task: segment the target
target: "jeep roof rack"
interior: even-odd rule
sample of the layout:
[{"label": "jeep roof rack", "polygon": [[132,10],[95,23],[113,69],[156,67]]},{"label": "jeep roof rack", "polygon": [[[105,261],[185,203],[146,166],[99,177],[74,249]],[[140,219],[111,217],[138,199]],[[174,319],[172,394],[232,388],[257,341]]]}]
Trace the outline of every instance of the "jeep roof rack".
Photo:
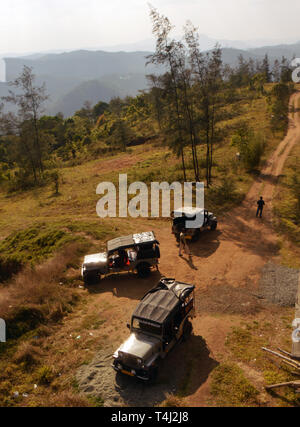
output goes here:
[{"label": "jeep roof rack", "polygon": [[153,231],[149,231],[151,232],[144,232],[136,234],[120,237],[111,240],[107,242],[107,249],[108,253],[114,252],[116,250],[121,249],[125,249],[131,247],[135,245],[141,245],[145,244],[154,243],[159,244],[159,243],[156,239],[155,235]]},{"label": "jeep roof rack", "polygon": [[173,211],[172,210],[172,215],[175,216],[180,216],[184,215],[185,217],[192,218],[196,216],[196,214],[203,214],[205,210],[204,208],[198,208],[200,207],[193,208],[195,207],[184,207],[182,208],[177,209]]},{"label": "jeep roof rack", "polygon": [[134,311],[133,316],[142,319],[147,320],[161,324],[165,322],[174,309],[183,302],[183,298],[185,298],[195,289],[194,285],[187,284],[182,282],[178,282],[172,279],[163,278],[156,287],[151,290],[144,296],[139,304]]}]

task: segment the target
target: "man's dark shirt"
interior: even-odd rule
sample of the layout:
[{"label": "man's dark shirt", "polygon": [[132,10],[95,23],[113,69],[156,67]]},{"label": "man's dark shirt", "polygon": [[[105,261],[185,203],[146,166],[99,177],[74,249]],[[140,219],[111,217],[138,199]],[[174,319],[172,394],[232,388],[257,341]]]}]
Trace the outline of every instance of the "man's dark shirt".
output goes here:
[{"label": "man's dark shirt", "polygon": [[258,200],[257,204],[259,208],[259,209],[263,209],[263,207],[265,204],[264,200]]}]

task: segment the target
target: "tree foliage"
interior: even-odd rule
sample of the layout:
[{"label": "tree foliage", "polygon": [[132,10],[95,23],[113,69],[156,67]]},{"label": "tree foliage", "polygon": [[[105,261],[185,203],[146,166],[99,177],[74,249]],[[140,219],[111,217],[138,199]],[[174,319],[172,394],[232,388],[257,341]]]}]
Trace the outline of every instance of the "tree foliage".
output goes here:
[{"label": "tree foliage", "polygon": [[[48,182],[54,184],[54,194],[59,194],[60,177],[59,168],[63,165],[73,166],[91,158],[110,152],[126,151],[128,147],[139,144],[154,137],[161,143],[168,145],[181,161],[182,178],[186,181],[191,169],[195,182],[205,178],[208,188],[213,183],[215,162],[214,157],[217,144],[225,140],[227,129],[221,122],[239,115],[241,101],[267,97],[270,107],[271,126],[274,131],[286,129],[288,102],[292,89],[290,81],[291,73],[286,57],[271,63],[267,55],[259,62],[239,56],[237,66],[233,68],[222,63],[222,52],[218,45],[209,52],[202,52],[197,29],[189,22],[185,25],[183,37],[179,39],[172,37],[173,26],[167,18],[151,6],[150,12],[156,44],[155,52],[147,58],[147,63],[159,65],[159,74],[147,75],[149,88],[134,97],[114,98],[108,103],[101,101],[94,105],[87,101],[72,117],[64,118],[60,112],[54,116],[44,115],[44,105],[48,98],[44,85],[37,85],[32,69],[25,66],[19,77],[9,85],[13,88],[3,100],[6,104],[4,109],[0,103],[0,183],[9,183],[14,190]],[[244,124],[240,124],[232,138],[232,143],[240,151],[243,166],[250,171],[256,169],[259,165],[264,146],[264,139]],[[9,104],[14,104],[14,111],[6,112]]]},{"label": "tree foliage", "polygon": [[42,177],[44,170],[44,160],[47,155],[47,138],[44,138],[39,125],[39,120],[43,111],[44,102],[48,99],[45,86],[39,86],[35,85],[35,75],[30,67],[24,66],[23,70],[19,77],[12,82],[10,82],[10,86],[14,87],[16,91],[10,90],[8,96],[2,98],[5,102],[15,104],[18,113],[2,114],[1,118],[2,126],[5,130],[5,134],[13,137],[13,144],[15,149],[11,151],[12,155],[12,160],[17,163],[19,169],[18,173],[21,179],[26,181],[32,174],[35,184]]},{"label": "tree foliage", "polygon": [[207,185],[211,184],[212,176],[214,135],[216,120],[216,111],[218,104],[218,94],[222,84],[222,69],[221,50],[217,45],[212,53],[203,54],[200,49],[197,31],[190,22],[185,27],[184,41],[169,38],[173,27],[168,18],[158,13],[151,5],[150,10],[153,26],[153,33],[156,38],[156,52],[148,57],[149,62],[164,66],[166,72],[160,76],[149,76],[149,80],[152,85],[151,98],[159,127],[164,133],[169,145],[177,155],[181,157],[183,177],[186,181],[186,169],[185,152],[187,148],[191,149],[195,181],[199,181],[200,177],[197,147],[202,143],[206,143],[206,173]]}]

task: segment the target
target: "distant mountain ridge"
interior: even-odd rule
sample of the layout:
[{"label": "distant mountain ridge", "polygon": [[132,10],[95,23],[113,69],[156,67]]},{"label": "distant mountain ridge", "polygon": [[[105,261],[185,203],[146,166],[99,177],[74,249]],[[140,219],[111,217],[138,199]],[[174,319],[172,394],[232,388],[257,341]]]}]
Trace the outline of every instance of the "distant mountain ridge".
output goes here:
[{"label": "distant mountain ridge", "polygon": [[[122,51],[116,52],[79,50],[69,52],[46,54],[35,54],[25,57],[11,58],[5,58],[6,68],[6,80],[10,81],[15,79],[21,72],[24,65],[32,67],[39,83],[45,82],[50,98],[47,107],[47,113],[54,114],[61,112],[67,117],[82,107],[85,100],[94,103],[101,101],[109,101],[112,97],[119,96],[123,97],[127,95],[134,96],[140,91],[147,88],[146,74],[156,73],[160,70],[151,64],[146,67],[146,58],[152,51],[144,51],[126,52]],[[251,48],[246,50],[229,47],[222,47],[223,62],[232,66],[236,66],[238,62],[238,56],[242,54],[247,59],[261,60],[267,53],[271,62],[284,56],[290,61],[294,56],[300,57],[300,42],[289,45],[282,45]],[[0,96],[5,96],[7,92],[7,83],[0,83]]]},{"label": "distant mountain ridge", "polygon": [[[258,48],[264,46],[276,46],[281,44],[279,40],[269,39],[258,39],[241,41],[241,40],[218,39],[210,37],[205,34],[199,34],[199,43],[203,51],[210,50],[218,43],[221,47],[226,48],[242,49],[245,50],[252,48]],[[125,51],[129,52],[134,51],[153,51],[155,48],[155,40],[152,38],[141,40],[141,41],[130,43],[122,43],[117,45],[113,45],[102,47],[102,50],[114,52],[119,51]],[[287,45],[295,43],[297,41],[290,41],[283,43]],[[175,38],[181,38],[176,36],[175,36]],[[300,36],[299,39],[300,42]]]},{"label": "distant mountain ridge", "polygon": [[12,81],[20,74],[24,65],[32,67],[36,76],[39,84],[45,82],[50,96],[50,101],[47,106],[47,112],[53,114],[61,112],[66,116],[72,115],[76,111],[81,108],[84,102],[88,100],[95,104],[98,100],[107,101],[116,96],[136,95],[140,89],[146,89],[146,75],[158,70],[152,65],[146,66],[146,57],[152,52],[113,52],[80,50],[69,52],[17,58],[5,58],[6,68],[6,81]]},{"label": "distant mountain ridge", "polygon": [[293,56],[300,57],[300,42],[288,45],[283,44],[281,45],[271,46],[267,46],[256,48],[247,49],[250,54],[260,55],[263,56],[266,54],[268,54],[270,58],[276,59],[276,58],[280,59],[283,55],[284,56],[288,59],[292,59]]},{"label": "distant mountain ridge", "polygon": [[60,54],[48,54],[36,59],[18,58],[5,58],[6,68],[6,81],[15,79],[21,72],[23,65],[32,66],[37,75],[47,75],[65,77],[69,77],[71,74],[73,78],[83,79],[86,80],[103,77],[104,75],[115,74],[146,73],[146,56],[151,52],[116,52],[94,51],[79,50]]}]

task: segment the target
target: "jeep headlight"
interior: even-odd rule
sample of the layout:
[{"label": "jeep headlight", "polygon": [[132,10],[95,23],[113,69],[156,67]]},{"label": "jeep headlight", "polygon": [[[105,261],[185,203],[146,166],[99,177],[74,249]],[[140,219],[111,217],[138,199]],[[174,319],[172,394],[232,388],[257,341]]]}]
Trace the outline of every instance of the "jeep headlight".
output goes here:
[{"label": "jeep headlight", "polygon": [[142,368],[143,370],[145,367],[145,365],[143,359],[139,358],[137,358],[137,363],[138,367]]}]

